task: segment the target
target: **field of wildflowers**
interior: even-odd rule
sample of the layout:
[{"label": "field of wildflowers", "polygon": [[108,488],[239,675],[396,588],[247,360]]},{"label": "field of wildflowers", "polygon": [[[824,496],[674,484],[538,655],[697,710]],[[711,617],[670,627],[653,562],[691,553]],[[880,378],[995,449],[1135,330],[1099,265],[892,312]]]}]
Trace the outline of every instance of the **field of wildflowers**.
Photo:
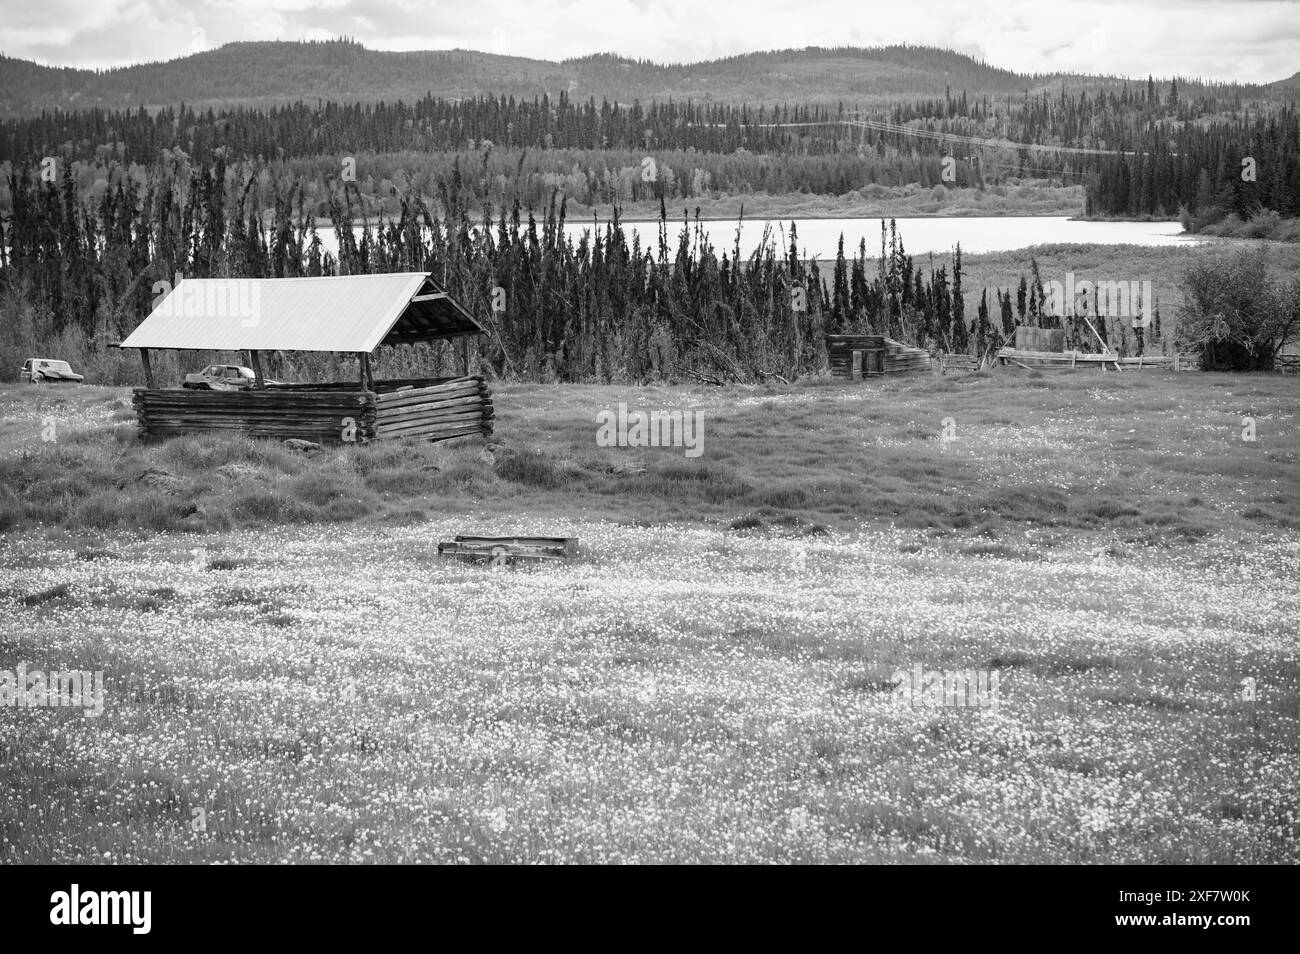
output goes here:
[{"label": "field of wildflowers", "polygon": [[[3,391],[6,480],[59,453],[65,503],[37,476],[7,493],[12,514],[25,493],[46,492],[42,522],[12,524],[0,538],[0,668],[104,670],[107,702],[98,718],[74,708],[0,707],[0,862],[363,862],[1300,862],[1300,555],[1296,384],[1280,378],[1193,375],[1017,376],[719,393],[679,389],[501,387],[498,444],[469,441],[404,457],[354,447],[305,458],[231,441],[242,482],[315,498],[344,486],[362,507],[281,520],[232,509],[233,525],[188,529],[77,522],[99,468],[114,472],[130,494],[187,495],[214,521],[231,492],[209,469],[202,441],[136,449],[114,398],[90,389],[70,400],[57,448],[39,445],[48,397]],[[702,407],[706,450],[698,462],[673,449],[595,448],[593,413],[618,403]],[[578,535],[582,556],[562,566],[479,568],[439,559],[436,542],[461,532]],[[996,708],[900,705],[894,674],[915,668],[998,672]],[[1257,421],[1256,441],[1241,440],[1243,414]],[[422,495],[416,471],[439,490]]]}]

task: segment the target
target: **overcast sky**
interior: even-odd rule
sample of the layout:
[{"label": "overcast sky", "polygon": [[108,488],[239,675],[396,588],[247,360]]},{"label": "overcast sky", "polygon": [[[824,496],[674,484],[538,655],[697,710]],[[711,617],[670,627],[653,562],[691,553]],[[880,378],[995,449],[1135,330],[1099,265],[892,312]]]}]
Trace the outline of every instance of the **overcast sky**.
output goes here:
[{"label": "overcast sky", "polygon": [[1133,3],[1116,0],[889,0],[819,0],[815,3],[775,0],[473,0],[125,0],[0,0],[0,53],[53,65],[100,67],[169,59],[236,40],[300,39],[351,36],[371,48],[397,50],[466,48],[552,59],[605,51],[663,62],[690,62],[757,50],[808,46],[866,46],[904,42],[953,48],[1020,72],[1092,72],[1145,77],[1148,73],[1265,82],[1285,78],[1300,70],[1300,0],[1159,0]]}]

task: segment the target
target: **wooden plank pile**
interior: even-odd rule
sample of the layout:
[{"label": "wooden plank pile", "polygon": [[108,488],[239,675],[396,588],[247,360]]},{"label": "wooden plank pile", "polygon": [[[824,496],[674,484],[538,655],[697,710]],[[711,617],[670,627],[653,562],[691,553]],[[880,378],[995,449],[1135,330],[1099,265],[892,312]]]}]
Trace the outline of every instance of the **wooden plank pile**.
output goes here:
[{"label": "wooden plank pile", "polygon": [[1010,363],[1031,369],[1040,368],[1074,368],[1080,365],[1089,366],[1109,366],[1117,367],[1118,356],[1113,353],[1094,353],[1074,351],[1056,352],[1029,351],[1005,347],[997,351],[997,357],[1003,365]]},{"label": "wooden plank pile", "polygon": [[348,440],[365,441],[374,435],[376,418],[373,395],[366,392],[249,390],[221,391],[140,388],[134,391],[133,402],[142,437],[167,437],[189,433],[240,431],[257,437],[305,439],[325,443],[340,443]]},{"label": "wooden plank pile", "polygon": [[1199,369],[1199,357],[1195,354],[1175,354],[1170,356],[1159,355],[1148,355],[1119,358],[1117,363],[1124,368],[1133,368],[1137,369],[1150,368],[1181,371],[1191,371]]},{"label": "wooden plank pile", "polygon": [[931,361],[929,353],[925,349],[911,347],[887,337],[883,339],[886,347],[886,352],[884,356],[884,369],[886,374],[901,373],[919,371],[928,371],[931,367]]},{"label": "wooden plank pile", "polygon": [[980,360],[970,354],[947,353],[940,353],[939,358],[941,373],[946,373],[951,370],[976,371],[980,369]]},{"label": "wooden plank pile", "polygon": [[452,557],[476,563],[489,561],[497,565],[523,560],[550,561],[569,559],[576,556],[578,541],[577,537],[502,537],[458,535],[451,541],[443,541],[438,544],[438,552],[440,556]]},{"label": "wooden plank pile", "polygon": [[1112,352],[1082,352],[1073,350],[1061,352],[1027,351],[1014,348],[1001,348],[996,355],[1002,364],[1012,363],[1029,369],[1048,368],[1070,369],[1080,367],[1099,367],[1103,370],[1110,368],[1117,370],[1146,368],[1179,371],[1191,371],[1199,369],[1199,357],[1194,354],[1135,356],[1122,358]]},{"label": "wooden plank pile", "polygon": [[381,439],[436,441],[478,433],[489,436],[492,432],[494,411],[491,393],[482,376],[460,377],[440,384],[422,387],[407,387],[375,395],[375,437]]}]

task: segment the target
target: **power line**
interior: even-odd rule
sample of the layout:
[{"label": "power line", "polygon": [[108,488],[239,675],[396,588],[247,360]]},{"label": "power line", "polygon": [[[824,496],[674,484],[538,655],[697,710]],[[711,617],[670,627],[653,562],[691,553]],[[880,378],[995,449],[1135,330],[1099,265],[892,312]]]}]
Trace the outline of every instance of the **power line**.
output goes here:
[{"label": "power line", "polygon": [[980,147],[994,149],[1097,155],[1139,155],[1134,151],[1126,151],[1012,142],[1003,140],[995,140],[915,128],[879,120],[840,120],[847,125],[903,135],[911,135],[935,141],[963,143]]},{"label": "power line", "polygon": [[768,129],[819,127],[842,125],[899,135],[907,135],[938,142],[960,143],[983,148],[1005,150],[1021,150],[1050,153],[1123,156],[1148,155],[1144,152],[1015,142],[1007,140],[997,140],[936,131],[907,126],[882,120],[846,119],[837,119],[817,122],[784,123],[696,124],[711,128]]}]

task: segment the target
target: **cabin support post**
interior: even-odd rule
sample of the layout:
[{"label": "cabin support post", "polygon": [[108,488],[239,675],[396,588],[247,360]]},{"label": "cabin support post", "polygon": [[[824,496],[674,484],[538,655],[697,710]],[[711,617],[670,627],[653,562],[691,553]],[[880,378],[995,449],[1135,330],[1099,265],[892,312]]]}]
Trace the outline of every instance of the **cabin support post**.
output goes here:
[{"label": "cabin support post", "polygon": [[141,347],[140,351],[147,388],[154,389],[155,385],[150,362],[149,350]]},{"label": "cabin support post", "polygon": [[265,377],[261,357],[261,352],[256,350],[251,350],[248,352],[250,361],[255,377],[255,388],[260,390],[265,388]]},{"label": "cabin support post", "polygon": [[359,351],[358,356],[360,364],[360,370],[361,386],[363,390],[374,391],[374,382],[370,360],[370,354]]}]

